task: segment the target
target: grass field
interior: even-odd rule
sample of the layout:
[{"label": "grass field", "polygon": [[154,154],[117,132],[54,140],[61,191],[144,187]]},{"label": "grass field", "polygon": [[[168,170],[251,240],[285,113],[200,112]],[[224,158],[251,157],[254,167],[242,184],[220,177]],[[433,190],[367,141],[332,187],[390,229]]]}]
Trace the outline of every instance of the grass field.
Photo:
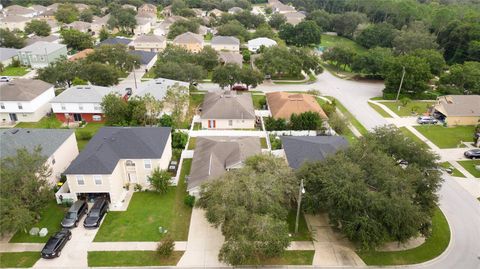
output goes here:
[{"label": "grass field", "polygon": [[386,118],[391,118],[393,117],[384,110],[384,109],[377,105],[373,103],[368,102],[368,105],[371,107],[378,113],[383,117]]},{"label": "grass field", "polygon": [[196,145],[196,137],[190,137],[189,140],[188,148],[186,149],[190,150],[194,150]]},{"label": "grass field", "polygon": [[62,124],[62,122],[58,120],[55,116],[50,116],[52,117],[44,117],[40,120],[37,122],[22,122],[18,123],[15,127],[20,128],[35,128],[52,129],[56,129],[61,128]]},{"label": "grass field", "polygon": [[100,128],[104,127],[104,125],[103,123],[99,123],[89,122],[91,123],[87,123],[83,128],[79,128],[75,129],[75,133],[77,138],[77,142],[79,150],[79,151],[83,150],[90,140],[90,139],[83,140],[79,134],[79,133],[83,132],[87,132],[91,134],[92,137],[97,133]]},{"label": "grass field", "polygon": [[451,174],[452,176],[457,177],[461,177],[465,178],[465,176],[458,170],[454,167],[452,166],[450,162],[442,162],[444,163],[440,163],[440,166],[444,168],[451,168],[449,169],[453,168],[453,170]]},{"label": "grass field", "polygon": [[113,267],[120,266],[118,267],[127,266],[175,266],[183,255],[184,251],[174,251],[170,257],[160,257],[156,251],[88,251],[88,266],[93,267]]},{"label": "grass field", "polygon": [[0,73],[1,76],[22,76],[28,73],[29,71],[24,67],[12,67],[9,66],[5,67],[4,71]]},{"label": "grass field", "polygon": [[438,125],[422,125],[420,126],[415,126],[415,128],[432,142],[440,148],[453,148],[462,147],[461,142],[473,142],[473,138],[474,126],[463,126],[449,127],[445,127]]},{"label": "grass field", "polygon": [[300,214],[299,221],[298,232],[299,233],[295,234],[296,210],[291,210],[288,215],[288,217],[287,221],[289,226],[289,231],[291,235],[292,233],[292,238],[291,236],[292,241],[311,241],[312,237],[311,233],[308,229],[306,221],[303,213]]},{"label": "grass field", "polygon": [[[67,209],[66,207],[56,204],[56,201],[52,199],[40,213],[41,218],[39,222],[32,226],[26,231],[17,231],[14,235],[9,242],[12,243],[43,243],[47,241],[49,237],[61,229],[60,223],[62,220]],[[33,236],[28,233],[32,227],[45,228],[49,229],[47,237]]]},{"label": "grass field", "polygon": [[446,219],[441,210],[437,208],[432,219],[432,235],[426,239],[425,243],[413,249],[403,251],[385,252],[373,251],[359,252],[358,254],[367,265],[379,265],[383,266],[400,265],[421,263],[433,259],[442,253],[448,246],[450,239],[450,230]]},{"label": "grass field", "polygon": [[471,174],[475,177],[478,178],[480,178],[480,171],[479,171],[475,169],[475,165],[480,165],[480,160],[465,160],[461,161],[456,161]]},{"label": "grass field", "polygon": [[40,253],[38,252],[13,252],[15,253],[9,252],[11,253],[0,253],[0,268],[10,268],[14,267],[19,268],[26,268],[31,267],[38,261],[40,257]]},{"label": "grass field", "polygon": [[134,241],[158,241],[165,235],[159,233],[159,226],[168,230],[168,234],[176,241],[186,241],[188,237],[188,233],[192,209],[184,204],[184,199],[187,193],[186,189],[185,176],[189,174],[192,160],[188,160],[184,160],[179,181],[178,186],[170,188],[166,194],[160,194],[153,192],[138,192],[134,193],[127,210],[123,212],[109,212],[106,217],[95,238],[94,241],[99,242]]},{"label": "grass field", "polygon": [[262,105],[266,103],[266,96],[264,95],[252,95],[253,102],[254,106],[255,109],[259,110],[263,108]]},{"label": "grass field", "polygon": [[402,106],[400,101],[399,103],[391,102],[379,102],[382,104],[386,106],[395,113],[399,116],[404,117],[411,116],[420,115],[425,112],[427,112],[428,108],[429,107],[435,103],[436,102],[430,101],[426,102],[422,101],[410,101],[406,106]]},{"label": "grass field", "polygon": [[308,250],[310,251],[285,251],[283,255],[281,257],[266,259],[262,259],[262,261],[254,262],[249,263],[253,265],[311,265],[313,261],[313,257],[315,252],[312,250]]},{"label": "grass field", "polygon": [[357,53],[366,51],[366,49],[350,39],[338,36],[334,36],[330,35],[322,34],[321,39],[321,43],[318,45],[326,48],[330,48],[336,46],[343,46],[348,47],[352,49]]},{"label": "grass field", "polygon": [[261,137],[263,138],[260,138],[260,142],[262,150],[263,149],[267,149],[268,147],[267,142],[265,137]]}]

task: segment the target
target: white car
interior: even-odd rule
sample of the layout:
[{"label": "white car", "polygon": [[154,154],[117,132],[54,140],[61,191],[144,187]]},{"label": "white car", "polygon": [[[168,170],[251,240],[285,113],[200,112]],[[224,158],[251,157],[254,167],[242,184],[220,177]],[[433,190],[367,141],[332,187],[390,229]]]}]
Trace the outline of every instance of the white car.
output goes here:
[{"label": "white car", "polygon": [[0,78],[0,82],[7,82],[11,81],[11,78],[7,76],[1,76]]}]

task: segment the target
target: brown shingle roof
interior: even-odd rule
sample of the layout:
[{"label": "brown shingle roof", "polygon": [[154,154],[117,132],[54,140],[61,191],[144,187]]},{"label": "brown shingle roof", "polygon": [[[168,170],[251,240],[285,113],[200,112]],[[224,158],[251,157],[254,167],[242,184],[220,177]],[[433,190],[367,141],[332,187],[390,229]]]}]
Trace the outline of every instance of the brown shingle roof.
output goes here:
[{"label": "brown shingle roof", "polygon": [[473,116],[480,116],[480,95],[445,95],[447,96],[442,96],[437,99],[438,103],[434,108],[446,116],[466,116],[464,117]]},{"label": "brown shingle roof", "polygon": [[197,34],[191,32],[187,32],[177,36],[173,41],[174,43],[185,44],[193,44],[198,43],[202,44],[203,42],[203,37]]},{"label": "brown shingle roof", "polygon": [[94,50],[90,48],[88,48],[78,52],[68,59],[70,61],[74,61],[79,60],[85,58],[90,54],[94,52]]},{"label": "brown shingle roof", "polygon": [[280,92],[274,92],[266,94],[267,103],[274,118],[283,118],[288,120],[292,114],[299,114],[310,111],[319,113],[322,118],[328,118],[327,116],[316,100],[312,95],[307,94]]},{"label": "brown shingle roof", "polygon": [[202,110],[201,117],[205,119],[255,119],[255,113],[253,105],[252,96],[248,93],[242,94],[238,94],[227,92],[210,92],[206,94],[206,95],[202,105]]}]

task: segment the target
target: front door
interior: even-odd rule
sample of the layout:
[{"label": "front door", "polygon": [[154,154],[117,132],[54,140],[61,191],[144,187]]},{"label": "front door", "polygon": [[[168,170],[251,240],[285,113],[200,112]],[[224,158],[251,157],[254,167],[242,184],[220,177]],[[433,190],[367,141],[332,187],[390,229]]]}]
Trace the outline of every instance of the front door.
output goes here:
[{"label": "front door", "polygon": [[208,120],[208,128],[216,128],[216,121],[214,120]]},{"label": "front door", "polygon": [[9,113],[10,119],[10,120],[14,122],[18,121],[17,115],[14,113]]},{"label": "front door", "polygon": [[81,114],[75,113],[74,115],[73,113],[74,121],[82,121],[82,119]]},{"label": "front door", "polygon": [[137,181],[136,174],[128,173],[129,183],[137,183]]}]

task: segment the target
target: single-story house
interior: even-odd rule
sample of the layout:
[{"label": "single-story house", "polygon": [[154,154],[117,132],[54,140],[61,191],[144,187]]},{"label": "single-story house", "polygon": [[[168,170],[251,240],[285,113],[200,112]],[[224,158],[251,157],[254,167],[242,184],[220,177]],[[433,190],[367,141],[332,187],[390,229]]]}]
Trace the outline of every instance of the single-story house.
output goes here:
[{"label": "single-story house", "polygon": [[141,35],[134,39],[131,45],[137,50],[154,52],[158,52],[164,50],[167,44],[166,39],[166,38],[162,36],[154,35],[148,34],[150,35]]},{"label": "single-story house", "polygon": [[42,68],[46,67],[51,63],[63,56],[67,58],[67,49],[66,45],[62,44],[53,43],[42,41],[38,41],[33,44],[23,48],[18,51],[19,58],[22,64],[26,66],[30,66],[33,68]]},{"label": "single-story house", "polygon": [[74,122],[78,121],[95,122],[100,122],[104,121],[104,117],[101,105],[103,97],[111,93],[115,93],[117,92],[114,88],[90,85],[81,85],[68,88],[50,101],[53,112],[58,120],[65,122]]},{"label": "single-story house", "polygon": [[92,31],[91,28],[92,28],[91,23],[82,21],[75,21],[73,22],[65,25],[65,28],[70,29],[74,29],[84,33],[88,33]]},{"label": "single-story house", "polygon": [[211,47],[217,51],[228,51],[239,52],[240,48],[240,41],[238,38],[231,36],[216,36],[212,38],[211,43]]},{"label": "single-story house", "polygon": [[257,52],[262,46],[267,47],[276,46],[277,44],[278,43],[274,40],[268,38],[262,37],[254,39],[248,41],[248,47],[249,51],[253,52]]},{"label": "single-story house", "polygon": [[148,178],[156,168],[166,170],[172,157],[171,138],[171,128],[167,127],[102,127],[89,142],[78,156],[65,171],[69,192],[74,200],[82,197],[90,199],[100,196],[107,197],[114,207],[121,204],[129,190],[133,190],[134,184],[139,184],[144,188],[150,188]]},{"label": "single-story house", "polygon": [[202,128],[215,129],[253,129],[255,126],[255,122],[256,118],[251,94],[247,93],[241,94],[237,94],[233,91],[226,91],[222,92],[208,92],[205,97],[201,107],[201,116]]},{"label": "single-story house", "polygon": [[26,39],[25,43],[27,47],[28,46],[41,41],[46,42],[59,44],[61,40],[59,35],[53,34],[50,35],[45,37],[39,36],[34,35]]},{"label": "single-story house", "polygon": [[286,159],[290,167],[294,169],[297,169],[302,166],[305,162],[312,161],[321,161],[340,150],[347,148],[349,144],[345,138],[341,136],[282,136],[281,140]]},{"label": "single-story house", "polygon": [[132,40],[124,37],[115,37],[111,38],[108,38],[99,43],[97,46],[107,45],[111,45],[122,44],[127,46],[128,48],[132,42]]},{"label": "single-story house", "polygon": [[0,84],[0,116],[2,123],[17,122],[37,122],[49,112],[51,111],[50,100],[55,97],[54,89],[53,85],[40,80],[32,79],[22,79],[18,78],[7,83]]},{"label": "single-story house", "polygon": [[306,15],[300,12],[296,11],[294,12],[290,12],[283,14],[286,17],[287,23],[294,25],[296,25],[303,21],[306,17]]},{"label": "single-story house", "polygon": [[233,7],[229,9],[228,8],[228,13],[230,14],[234,14],[232,15],[237,14],[243,12],[243,9],[239,7]]},{"label": "single-story house", "polygon": [[183,47],[188,50],[195,53],[200,51],[203,49],[204,43],[204,39],[201,35],[190,32],[186,32],[177,36],[173,41],[173,44],[179,46]]},{"label": "single-story house", "polygon": [[0,63],[5,67],[6,67],[11,64],[14,59],[18,59],[18,49],[10,48],[5,48],[1,47],[0,50]]},{"label": "single-story house", "polygon": [[197,137],[190,174],[187,179],[187,190],[190,195],[199,196],[200,192],[200,188],[202,184],[216,178],[233,169],[241,168],[245,160],[249,157],[261,153],[260,141],[259,137],[213,137]]},{"label": "single-story house", "polygon": [[434,111],[441,114],[445,119],[447,126],[464,125],[475,125],[479,123],[480,119],[480,95],[445,95],[437,98],[437,102],[434,107]]},{"label": "single-story house", "polygon": [[296,11],[295,8],[289,5],[286,5],[281,2],[278,0],[269,0],[267,5],[271,7],[273,12],[278,13],[284,14],[294,12]]},{"label": "single-story house", "polygon": [[8,17],[9,16],[20,16],[30,18],[32,18],[38,15],[38,13],[35,9],[22,6],[18,5],[12,5],[7,7],[2,10],[3,14]]},{"label": "single-story house", "polygon": [[158,56],[157,52],[146,51],[140,50],[129,50],[128,53],[132,55],[136,55],[140,57],[140,68],[144,69],[147,72],[154,66],[157,60]]},{"label": "single-story house", "polygon": [[314,96],[307,94],[296,93],[280,92],[272,92],[266,94],[266,101],[273,118],[277,119],[281,118],[289,120],[292,114],[299,114],[310,111],[319,113],[320,116],[324,119],[329,119],[319,104]]},{"label": "single-story house", "polygon": [[37,147],[41,147],[41,154],[47,158],[46,163],[50,168],[52,173],[49,179],[50,184],[56,184],[60,179],[62,174],[79,153],[75,134],[73,130],[63,129],[33,129],[15,128],[13,129],[5,129],[0,132],[0,158],[2,159],[9,156],[15,156],[18,150],[23,148],[31,152]]},{"label": "single-story house", "polygon": [[223,64],[227,64],[231,63],[239,65],[241,68],[243,65],[243,56],[238,52],[225,51],[221,51],[217,53],[219,53],[219,58],[221,63],[222,62]]},{"label": "single-story house", "polygon": [[0,29],[6,29],[13,30],[18,29],[16,30],[24,31],[26,24],[31,21],[31,18],[18,15],[12,15],[4,17],[0,17]]},{"label": "single-story house", "polygon": [[[163,101],[169,88],[175,85],[182,86],[184,89],[183,94],[188,95],[189,93],[189,83],[185,82],[167,79],[161,78],[150,80],[140,83],[137,89],[133,89],[132,97],[137,96],[142,97],[148,94],[154,97],[158,100]],[[166,114],[170,115],[172,111],[172,107],[164,105],[163,109],[159,116]],[[187,112],[188,110],[188,101],[183,111]]]}]

